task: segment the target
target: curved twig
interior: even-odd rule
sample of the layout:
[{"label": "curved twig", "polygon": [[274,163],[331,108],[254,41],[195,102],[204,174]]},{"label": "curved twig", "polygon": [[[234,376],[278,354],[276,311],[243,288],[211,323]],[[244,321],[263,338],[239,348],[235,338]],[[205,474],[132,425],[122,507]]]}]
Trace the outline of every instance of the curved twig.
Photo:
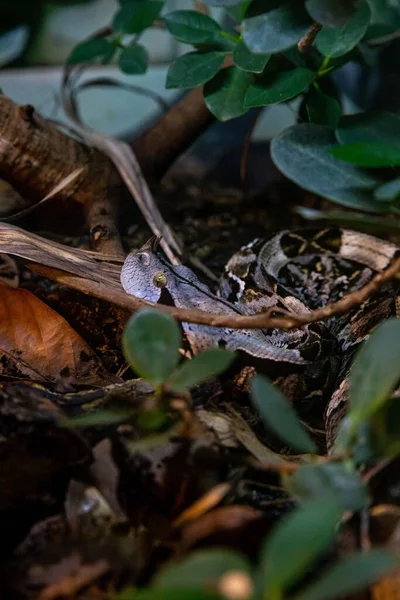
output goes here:
[{"label": "curved twig", "polygon": [[271,313],[278,311],[271,310],[265,313],[251,316],[213,314],[202,311],[177,308],[170,306],[152,303],[141,300],[122,291],[91,280],[71,275],[59,270],[39,265],[31,265],[34,270],[51,279],[67,285],[84,293],[98,297],[133,312],[149,306],[166,313],[181,321],[217,327],[227,327],[237,329],[244,328],[271,329],[269,328],[289,329],[328,319],[334,316],[345,314],[361,304],[374,295],[388,282],[400,272],[400,256],[393,261],[390,267],[381,273],[375,275],[373,279],[361,289],[349,294],[338,301],[322,308],[299,315],[271,316]]}]

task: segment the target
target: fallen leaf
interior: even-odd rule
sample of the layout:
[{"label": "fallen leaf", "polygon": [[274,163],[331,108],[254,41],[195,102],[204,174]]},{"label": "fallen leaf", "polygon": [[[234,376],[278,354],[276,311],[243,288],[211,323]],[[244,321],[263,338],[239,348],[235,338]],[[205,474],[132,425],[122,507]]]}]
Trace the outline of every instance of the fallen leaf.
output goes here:
[{"label": "fallen leaf", "polygon": [[230,547],[241,552],[257,553],[264,537],[271,527],[272,519],[264,513],[249,506],[233,504],[229,506],[221,506],[209,512],[204,514],[194,521],[190,521],[184,525],[180,532],[180,540],[177,546],[181,554],[200,547],[210,546]]},{"label": "fallen leaf", "polygon": [[0,375],[29,378],[38,381],[64,382],[68,384],[78,382],[92,383],[103,380],[101,363],[87,344],[67,322],[67,321],[30,292],[22,289],[16,289],[0,284]]},{"label": "fallen leaf", "polygon": [[[61,561],[59,565],[55,565],[54,570],[56,574],[60,574],[59,579],[52,583],[42,590],[38,596],[38,600],[50,600],[64,598],[70,598],[76,595],[82,589],[88,586],[109,571],[109,565],[105,560],[101,560],[92,564],[79,564],[79,555],[73,555]],[[61,574],[62,569],[65,569],[65,574]],[[49,567],[47,570],[50,571]]]}]

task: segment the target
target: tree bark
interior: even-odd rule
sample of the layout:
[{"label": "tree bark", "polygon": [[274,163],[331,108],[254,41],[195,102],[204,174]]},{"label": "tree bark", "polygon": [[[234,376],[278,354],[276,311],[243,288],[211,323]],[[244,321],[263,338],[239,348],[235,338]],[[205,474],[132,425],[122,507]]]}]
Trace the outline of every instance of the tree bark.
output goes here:
[{"label": "tree bark", "polygon": [[[101,245],[102,251],[109,254],[120,254],[121,250],[112,213],[125,189],[119,175],[111,161],[99,151],[89,147],[66,135],[39,115],[31,105],[19,106],[2,94],[0,98],[0,177],[8,182],[32,205],[37,203],[76,169],[83,168],[82,173],[73,181],[58,192],[57,199],[61,202],[72,198],[84,207],[94,243],[94,247]],[[98,230],[99,220],[99,211],[103,211],[102,218],[109,216],[108,231]]]},{"label": "tree bark", "polygon": [[[91,211],[91,203],[105,197],[114,204],[125,190],[125,186],[110,159],[97,150],[89,147],[69,136],[41,117],[31,105],[19,106],[4,95],[0,95],[0,177],[7,181],[31,204],[38,202],[75,169],[83,167],[83,173],[56,195],[61,200],[73,198],[84,205],[87,211]],[[187,95],[160,118],[157,123],[133,142],[135,153],[146,177],[151,177],[153,181],[158,181],[178,156],[185,151],[202,132],[213,122],[214,118],[205,106],[200,89],[196,89]]]},{"label": "tree bark", "polygon": [[214,122],[215,118],[205,105],[201,88],[196,88],[187,94],[175,105],[151,128],[138,137],[132,144],[137,157],[146,178],[152,181],[158,181],[178,157]]}]

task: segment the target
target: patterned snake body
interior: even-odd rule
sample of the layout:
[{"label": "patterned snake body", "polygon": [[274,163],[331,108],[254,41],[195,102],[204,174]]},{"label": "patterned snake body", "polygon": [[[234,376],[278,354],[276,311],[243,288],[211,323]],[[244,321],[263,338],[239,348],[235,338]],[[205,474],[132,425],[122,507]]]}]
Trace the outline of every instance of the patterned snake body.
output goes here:
[{"label": "patterned snake body", "polygon": [[[284,231],[266,240],[257,239],[235,253],[226,266],[216,295],[185,266],[172,266],[151,242],[128,255],[121,272],[121,283],[126,292],[149,301],[165,301],[178,307],[204,310],[219,314],[253,314],[270,309],[279,309],[294,314],[302,314],[335,301],[365,285],[377,273],[387,268],[400,252],[396,245],[369,235],[337,228]],[[275,379],[291,400],[307,405],[309,400],[325,399],[328,437],[328,446],[334,438],[339,419],[343,416],[348,390],[348,372],[354,352],[360,342],[366,339],[375,326],[390,316],[397,315],[398,286],[396,281],[382,288],[379,294],[344,316],[334,317],[324,323],[315,323],[292,330],[238,330],[183,323],[184,332],[193,353],[208,347],[221,346],[238,351]]]}]

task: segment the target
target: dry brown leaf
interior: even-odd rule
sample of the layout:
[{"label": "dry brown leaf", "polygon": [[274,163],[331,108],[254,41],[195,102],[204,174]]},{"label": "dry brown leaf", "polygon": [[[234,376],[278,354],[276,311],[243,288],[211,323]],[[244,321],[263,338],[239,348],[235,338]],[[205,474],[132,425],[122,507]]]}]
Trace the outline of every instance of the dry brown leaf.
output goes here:
[{"label": "dry brown leaf", "polygon": [[88,345],[67,322],[67,321],[30,292],[22,289],[16,289],[0,284],[0,375],[29,378],[39,381],[63,382],[67,385],[76,382],[93,383],[103,380],[101,364]]},{"label": "dry brown leaf", "polygon": [[389,576],[384,578],[372,587],[371,592],[371,596],[372,600],[399,600],[400,596],[400,571],[396,571],[396,572]]}]

